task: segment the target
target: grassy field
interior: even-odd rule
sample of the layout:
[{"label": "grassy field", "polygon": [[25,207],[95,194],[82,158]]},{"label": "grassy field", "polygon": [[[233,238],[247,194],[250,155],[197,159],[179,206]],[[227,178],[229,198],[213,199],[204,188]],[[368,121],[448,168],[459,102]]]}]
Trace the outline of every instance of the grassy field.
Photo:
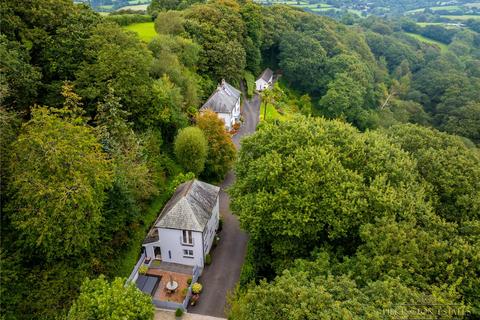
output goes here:
[{"label": "grassy field", "polygon": [[137,33],[141,40],[145,41],[146,42],[150,42],[156,35],[156,33],[154,29],[154,22],[146,22],[144,23],[138,23],[129,25],[124,27],[126,29],[134,32]]},{"label": "grassy field", "polygon": [[285,115],[280,114],[274,107],[273,105],[269,104],[267,105],[266,116],[265,113],[265,104],[262,103],[260,109],[260,121],[264,121],[264,114],[267,121],[277,120],[282,121],[284,121],[288,119],[289,118]]},{"label": "grassy field", "polygon": [[461,6],[455,6],[449,5],[451,6],[442,6],[430,7],[430,9],[435,11],[438,10],[460,10],[461,8]]},{"label": "grassy field", "polygon": [[116,10],[128,10],[139,11],[143,11],[147,10],[147,8],[149,4],[137,4],[133,5],[130,5],[122,7]]},{"label": "grassy field", "polygon": [[450,25],[446,23],[440,23],[442,22],[437,23],[431,22],[417,22],[417,26],[418,25],[422,27],[423,27],[431,25],[436,25],[441,26],[447,29],[458,29],[459,27],[460,26],[454,25]]},{"label": "grassy field", "polygon": [[445,44],[435,40],[413,33],[405,33],[417,39],[418,40],[428,44],[432,44],[438,46],[441,51],[444,52],[448,49],[448,46]]},{"label": "grassy field", "polygon": [[441,17],[447,18],[451,20],[454,20],[463,21],[471,19],[480,20],[480,15],[441,15]]}]

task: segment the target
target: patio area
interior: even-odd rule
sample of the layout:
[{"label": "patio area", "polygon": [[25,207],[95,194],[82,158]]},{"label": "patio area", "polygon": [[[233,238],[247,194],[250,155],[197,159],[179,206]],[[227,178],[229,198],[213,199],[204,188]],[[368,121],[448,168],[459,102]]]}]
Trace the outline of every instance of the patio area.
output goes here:
[{"label": "patio area", "polygon": [[[186,290],[189,286],[188,279],[192,279],[193,267],[173,263],[161,262],[158,260],[153,260],[150,264],[146,275],[160,277],[160,281],[156,290],[153,295],[154,300],[167,301],[179,303],[183,302],[186,294]],[[167,283],[172,280],[175,281],[179,286],[173,291],[167,289]]]}]

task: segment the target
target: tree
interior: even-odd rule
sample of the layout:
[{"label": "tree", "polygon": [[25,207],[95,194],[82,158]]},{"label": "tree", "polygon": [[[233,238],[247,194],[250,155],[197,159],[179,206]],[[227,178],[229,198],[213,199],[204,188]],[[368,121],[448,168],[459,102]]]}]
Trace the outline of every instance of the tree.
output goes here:
[{"label": "tree", "polygon": [[326,58],[326,53],[319,41],[300,32],[293,32],[284,34],[280,43],[280,61],[279,66],[284,70],[285,78],[289,81],[296,87],[311,93],[318,93],[318,91],[324,84],[320,75],[325,68]]},{"label": "tree", "polygon": [[434,297],[423,295],[413,288],[408,287],[394,279],[373,282],[364,287],[358,285],[347,276],[336,276],[329,274],[317,273],[318,265],[314,265],[314,270],[287,270],[272,282],[268,283],[264,280],[257,286],[250,286],[244,291],[238,291],[231,304],[231,309],[228,318],[234,320],[252,320],[269,319],[273,320],[292,319],[304,319],[308,320],[321,319],[385,319],[385,313],[398,314],[404,310],[401,304],[412,303],[421,303],[427,301],[435,302]]},{"label": "tree", "polygon": [[164,11],[158,13],[157,17],[155,20],[155,31],[160,35],[164,34],[169,35],[181,35],[185,31],[184,26],[185,21],[183,17],[181,12],[177,11]]},{"label": "tree", "polygon": [[108,235],[120,230],[137,217],[140,211],[139,204],[149,199],[158,192],[152,171],[147,163],[141,140],[131,128],[131,124],[126,121],[127,115],[120,103],[120,99],[114,95],[114,91],[111,87],[104,100],[97,105],[96,127],[97,135],[113,166],[113,182],[112,187],[108,192],[108,197],[103,210],[108,223],[104,224]]},{"label": "tree", "polygon": [[183,98],[179,88],[173,83],[166,74],[160,79],[154,81],[152,85],[152,101],[150,106],[145,111],[145,116],[140,119],[147,127],[156,128],[160,127],[163,136],[167,141],[171,142],[177,130],[186,126],[188,122],[185,113],[182,112],[183,104]]},{"label": "tree", "polygon": [[[151,80],[149,73],[153,60],[152,54],[145,45],[132,33],[128,33],[115,23],[103,23],[95,27],[91,36],[86,43],[86,56],[76,73],[75,84],[86,105],[90,105],[92,109],[97,103],[103,99],[108,92],[109,85],[115,90],[115,94],[120,98],[125,109],[133,120],[137,121],[144,116],[150,103],[151,89]],[[95,114],[94,110],[89,110],[91,114]],[[135,124],[142,124],[137,122]]]},{"label": "tree", "polygon": [[212,111],[209,110],[200,114],[196,118],[196,125],[204,132],[208,145],[208,153],[205,165],[205,169],[202,175],[209,178],[218,179],[222,179],[231,168],[235,159],[236,154],[236,150],[229,134],[225,130],[224,122]]},{"label": "tree", "polygon": [[415,163],[407,154],[386,137],[375,133],[361,134],[352,127],[339,121],[300,118],[275,125],[267,123],[255,134],[242,140],[242,146],[236,166],[236,181],[230,190],[232,211],[239,215],[240,224],[248,233],[252,242],[263,247],[265,262],[278,271],[297,257],[306,257],[320,243],[346,244],[345,250],[352,250],[358,243],[358,226],[385,215],[402,217],[412,215],[419,216],[431,213],[431,208],[425,200],[426,195],[423,186],[418,183],[418,174],[410,169]]},{"label": "tree", "polygon": [[32,118],[23,128],[21,133],[12,146],[11,170],[12,174],[10,187],[14,195],[9,207],[12,224],[20,233],[27,247],[38,250],[48,259],[77,255],[91,248],[98,237],[98,228],[103,218],[101,210],[105,196],[105,189],[109,187],[112,179],[110,164],[97,141],[92,128],[84,125],[75,125],[51,113],[47,108],[41,107],[32,110]]},{"label": "tree", "polygon": [[180,130],[175,140],[174,149],[176,157],[179,162],[184,168],[186,171],[190,171],[194,173],[198,176],[204,169],[207,157],[208,143],[202,130],[196,127],[187,127],[187,128]]},{"label": "tree", "polygon": [[143,293],[132,284],[125,285],[125,280],[121,278],[117,278],[110,283],[102,276],[97,279],[92,280],[86,279],[80,290],[80,295],[71,308],[67,318],[72,320],[95,319],[102,319],[151,320],[154,315],[154,307],[150,297]]},{"label": "tree", "polygon": [[37,68],[29,64],[29,57],[25,48],[16,42],[7,40],[3,34],[0,38],[0,68],[2,72],[2,76],[0,79],[0,84],[6,87],[2,88],[0,101],[1,105],[10,109],[22,112],[28,112],[31,105],[37,96],[37,90],[40,82],[41,74]]},{"label": "tree", "polygon": [[480,220],[480,155],[477,148],[468,148],[462,140],[458,137],[442,133],[436,130],[413,125],[401,125],[392,127],[385,132],[416,159],[418,171],[427,182],[432,185],[432,194],[437,209],[437,213],[448,221],[453,221],[461,223],[467,220]]}]

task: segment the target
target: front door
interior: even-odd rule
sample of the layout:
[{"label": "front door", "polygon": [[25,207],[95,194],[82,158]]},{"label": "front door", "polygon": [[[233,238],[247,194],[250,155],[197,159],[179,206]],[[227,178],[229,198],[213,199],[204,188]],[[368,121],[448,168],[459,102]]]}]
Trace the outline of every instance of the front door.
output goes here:
[{"label": "front door", "polygon": [[154,253],[155,259],[160,260],[161,260],[161,248],[159,247],[154,247]]}]

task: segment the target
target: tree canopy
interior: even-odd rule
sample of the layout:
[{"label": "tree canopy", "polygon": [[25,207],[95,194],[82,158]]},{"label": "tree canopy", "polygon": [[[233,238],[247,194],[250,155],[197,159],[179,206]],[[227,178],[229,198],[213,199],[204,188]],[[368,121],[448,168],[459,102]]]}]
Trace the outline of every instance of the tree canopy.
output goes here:
[{"label": "tree canopy", "polygon": [[86,279],[82,285],[79,296],[71,308],[68,314],[68,319],[76,320],[85,319],[125,319],[148,320],[152,319],[154,315],[154,307],[149,296],[143,293],[132,284],[125,286],[125,279],[117,278],[110,283],[103,277],[91,280]]}]

